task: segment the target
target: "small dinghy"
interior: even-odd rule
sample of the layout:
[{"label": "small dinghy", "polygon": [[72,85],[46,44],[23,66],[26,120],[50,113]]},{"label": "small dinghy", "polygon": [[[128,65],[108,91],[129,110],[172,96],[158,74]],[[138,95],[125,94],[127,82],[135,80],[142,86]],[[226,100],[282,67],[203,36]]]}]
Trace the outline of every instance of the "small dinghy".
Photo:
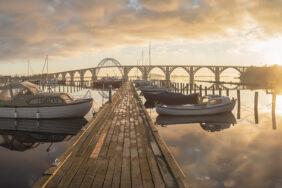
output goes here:
[{"label": "small dinghy", "polygon": [[0,118],[38,119],[52,119],[73,118],[84,117],[89,111],[92,108],[93,100],[92,98],[74,99],[68,94],[64,93],[44,93],[39,90],[38,86],[26,81],[21,83],[14,83],[0,87]]},{"label": "small dinghy", "polygon": [[176,93],[168,91],[162,91],[160,92],[144,92],[143,94],[147,101],[150,101],[162,104],[171,105],[191,104],[198,104],[200,100],[200,97],[198,93],[187,95],[182,94],[180,93]]},{"label": "small dinghy", "polygon": [[202,97],[201,100],[200,104],[194,105],[161,105],[156,107],[156,110],[159,115],[183,116],[191,116],[206,115],[210,115],[224,113],[231,112],[236,104],[236,100],[232,99],[231,101],[229,97],[209,96],[205,96],[207,97]]}]

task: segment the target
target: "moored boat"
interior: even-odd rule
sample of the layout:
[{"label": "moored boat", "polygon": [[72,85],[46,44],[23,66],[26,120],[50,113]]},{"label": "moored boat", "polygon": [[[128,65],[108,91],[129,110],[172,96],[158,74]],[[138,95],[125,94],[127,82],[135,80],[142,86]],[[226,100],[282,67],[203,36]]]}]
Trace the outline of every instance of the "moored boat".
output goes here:
[{"label": "moored boat", "polygon": [[237,124],[236,119],[232,112],[229,112],[225,113],[212,115],[194,116],[179,116],[181,117],[175,116],[167,116],[161,115],[157,116],[156,121],[155,123],[158,125],[167,125],[186,124],[200,123],[203,124]]},{"label": "moored boat", "polygon": [[182,94],[180,93],[176,93],[168,91],[162,91],[160,92],[143,92],[143,94],[147,101],[150,101],[162,104],[172,105],[191,104],[198,104],[200,99],[200,97],[198,93],[187,95]]},{"label": "moored boat", "polygon": [[21,83],[14,83],[0,87],[0,118],[8,118],[31,119],[52,119],[73,118],[84,117],[89,111],[92,108],[93,100],[92,98],[74,99],[69,94],[63,93],[45,93],[40,91],[37,85],[35,85],[29,82],[23,82]]},{"label": "moored boat", "polygon": [[149,86],[151,85],[151,82],[146,80],[135,80],[133,81],[135,85],[135,87]]},{"label": "moored boat", "polygon": [[205,96],[207,97],[202,97],[201,100],[200,104],[192,105],[160,105],[156,107],[156,110],[159,115],[183,116],[189,116],[206,115],[210,115],[224,113],[231,112],[236,104],[236,100],[232,99],[231,101],[229,97],[209,96]]},{"label": "moored boat", "polygon": [[102,79],[93,81],[92,86],[93,84],[93,88],[108,88],[110,86],[113,88],[117,88],[121,87],[121,86],[124,81],[123,79],[119,79],[116,77],[103,77]]},{"label": "moored boat", "polygon": [[164,87],[154,86],[143,86],[138,88],[140,89],[142,93],[147,92],[157,92],[168,91],[169,89]]}]

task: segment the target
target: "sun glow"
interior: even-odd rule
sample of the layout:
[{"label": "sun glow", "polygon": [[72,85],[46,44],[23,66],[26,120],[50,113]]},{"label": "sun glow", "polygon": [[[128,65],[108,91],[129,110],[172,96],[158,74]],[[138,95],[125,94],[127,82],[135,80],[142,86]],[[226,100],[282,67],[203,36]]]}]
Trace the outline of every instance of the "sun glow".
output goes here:
[{"label": "sun glow", "polygon": [[263,63],[269,65],[273,65],[275,64],[282,65],[282,37],[278,37],[280,38],[274,38],[266,41],[260,42],[256,44],[256,48],[259,49],[259,54],[260,52],[263,59]]}]

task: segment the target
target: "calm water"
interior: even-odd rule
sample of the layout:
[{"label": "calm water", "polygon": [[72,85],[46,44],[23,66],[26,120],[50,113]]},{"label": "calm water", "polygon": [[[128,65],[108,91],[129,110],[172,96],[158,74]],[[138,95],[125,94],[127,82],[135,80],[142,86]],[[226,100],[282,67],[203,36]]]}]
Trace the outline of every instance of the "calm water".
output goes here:
[{"label": "calm water", "polygon": [[[21,187],[19,188],[31,187],[32,185],[50,165],[54,163],[55,159],[59,157],[66,149],[76,134],[80,132],[83,127],[92,117],[92,109],[85,117],[84,119],[68,120],[42,120],[38,121],[34,120],[23,120],[15,121],[17,120],[0,119],[0,153],[1,157],[0,164],[0,187]],[[91,91],[91,95],[95,100],[92,108],[97,111],[103,102],[106,102],[106,99],[103,99],[98,91]],[[77,91],[71,94],[75,97],[80,97],[84,95],[87,90]]]},{"label": "calm water", "polygon": [[[258,106],[259,116],[259,123],[255,125],[254,108],[254,91],[241,91],[241,118],[237,120],[237,104],[231,114],[221,115],[212,117],[192,118],[177,118],[159,117],[154,109],[147,109],[155,122],[163,125],[157,125],[158,129],[186,176],[191,187],[210,188],[235,187],[259,187],[282,187],[282,121],[282,96],[277,96],[276,107],[276,129],[273,128],[271,111],[272,105],[272,95],[268,95],[263,91],[259,91],[259,102]],[[237,98],[236,91],[230,91],[230,97]]]}]

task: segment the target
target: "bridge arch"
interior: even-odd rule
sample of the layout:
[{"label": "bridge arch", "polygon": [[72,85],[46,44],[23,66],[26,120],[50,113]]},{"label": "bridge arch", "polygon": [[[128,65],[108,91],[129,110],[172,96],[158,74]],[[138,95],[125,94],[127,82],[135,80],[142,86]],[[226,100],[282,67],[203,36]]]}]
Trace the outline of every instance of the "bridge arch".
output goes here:
[{"label": "bridge arch", "polygon": [[109,68],[113,67],[114,68],[118,68],[118,69],[120,72],[122,76],[122,78],[124,74],[122,65],[121,65],[119,61],[113,58],[105,58],[101,60],[98,64],[96,70],[96,75],[98,75],[102,67],[103,68]]},{"label": "bridge arch", "polygon": [[209,81],[214,82],[216,79],[215,71],[210,67],[200,67],[195,70],[194,71],[194,83],[197,83],[195,84],[209,87],[213,85],[213,83],[208,83]]},{"label": "bridge arch", "polygon": [[69,72],[65,73],[65,80],[68,82],[72,81],[71,80],[71,74],[72,73]]},{"label": "bridge arch", "polygon": [[130,67],[127,72],[127,76],[129,80],[136,79],[142,79],[143,77],[143,71],[140,67],[134,66],[136,67]]},{"label": "bridge arch", "polygon": [[156,69],[160,70],[162,74],[159,76],[163,79],[160,80],[165,80],[165,78],[166,72],[164,67],[160,66],[154,66],[150,67],[150,68],[147,73],[149,79],[151,79],[157,76],[155,75],[156,76],[152,76],[153,71],[158,70]]},{"label": "bridge arch", "polygon": [[[181,79],[181,82],[189,83],[190,79],[189,77],[190,77],[189,69],[188,71],[185,67],[180,66],[178,67],[173,67],[170,71],[170,80],[174,82],[179,82],[179,79]],[[178,72],[178,75],[174,74],[177,72]]]},{"label": "bridge arch", "polygon": [[[240,82],[240,79],[239,79],[241,72],[239,69],[232,67],[225,67],[221,69],[220,72],[219,80],[225,82],[236,82],[236,83]],[[234,85],[226,84],[222,84],[222,87],[232,89],[236,88],[238,86]]]},{"label": "bridge arch", "polygon": [[220,70],[220,74],[226,70],[231,69],[235,70],[240,74],[244,73],[243,72],[240,68],[236,67],[224,67]]},{"label": "bridge arch", "polygon": [[215,74],[215,70],[211,67],[207,66],[199,66],[201,67],[197,67],[193,70],[194,74],[195,75],[199,70],[204,69],[208,69]]},{"label": "bridge arch", "polygon": [[58,80],[63,80],[64,78],[63,79],[63,74],[61,73],[59,73],[57,79]]},{"label": "bridge arch", "polygon": [[89,69],[87,70],[85,70],[83,76],[84,80],[86,81],[91,80],[93,75],[92,74],[91,70]]}]

